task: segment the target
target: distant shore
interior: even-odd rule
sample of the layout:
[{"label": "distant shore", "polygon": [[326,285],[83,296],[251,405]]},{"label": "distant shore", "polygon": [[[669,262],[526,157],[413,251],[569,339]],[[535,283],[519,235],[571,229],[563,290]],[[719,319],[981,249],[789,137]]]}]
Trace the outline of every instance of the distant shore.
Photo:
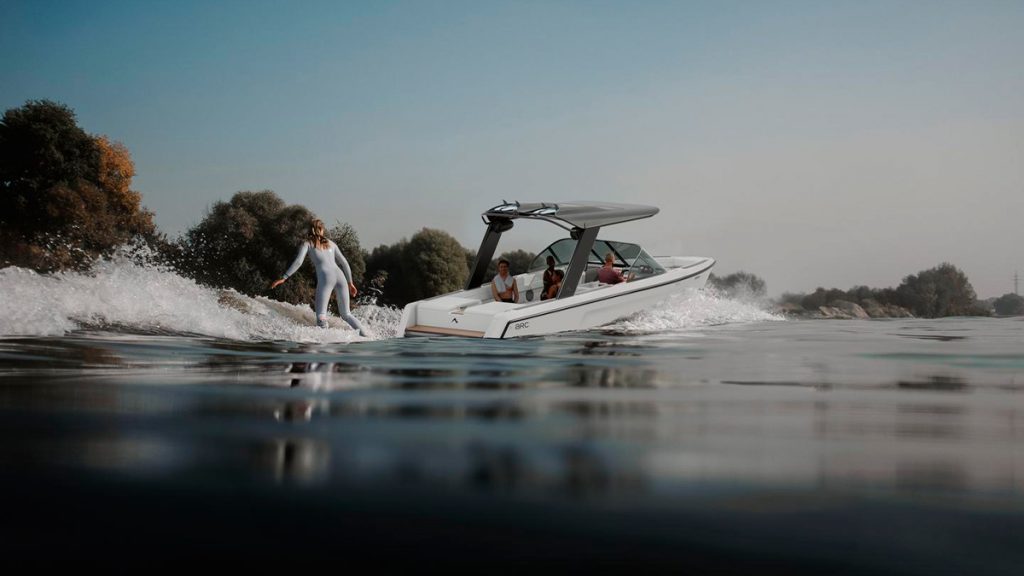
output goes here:
[{"label": "distant shore", "polygon": [[816,309],[809,310],[798,304],[782,302],[775,305],[774,312],[788,316],[811,319],[867,319],[890,318],[914,318],[915,316],[911,311],[904,307],[890,304],[886,305],[881,304],[876,301],[867,301],[865,307],[853,302],[842,300],[836,300],[827,305],[820,306]]}]

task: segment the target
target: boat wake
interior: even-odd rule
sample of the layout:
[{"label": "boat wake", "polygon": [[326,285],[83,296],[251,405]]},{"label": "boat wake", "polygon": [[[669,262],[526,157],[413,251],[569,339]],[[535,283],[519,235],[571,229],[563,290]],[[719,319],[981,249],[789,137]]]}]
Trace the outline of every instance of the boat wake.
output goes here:
[{"label": "boat wake", "polygon": [[[83,330],[140,334],[188,335],[247,341],[344,342],[365,340],[336,317],[331,319],[331,329],[315,328],[313,311],[307,306],[292,305],[262,297],[250,297],[231,290],[220,290],[202,286],[168,268],[147,262],[128,248],[100,261],[84,272],[69,271],[50,274],[40,274],[16,267],[0,268],[0,336],[59,336]],[[364,304],[355,307],[352,312],[369,330],[374,339],[394,337],[402,312],[393,308]]]},{"label": "boat wake", "polygon": [[752,299],[733,299],[717,293],[711,289],[685,291],[674,295],[651,309],[602,327],[602,330],[630,334],[646,334],[687,330],[711,326],[730,324],[786,320],[783,316],[768,311],[765,304]]},{"label": "boat wake", "polygon": [[[41,274],[15,267],[0,269],[0,337],[37,336],[58,336],[81,331],[193,336],[245,341],[281,341],[325,343],[364,341],[341,320],[333,316],[329,330],[315,328],[313,311],[307,306],[293,305],[266,298],[206,287],[165,267],[151,263],[129,248],[97,262],[88,270]],[[714,325],[782,319],[753,303],[729,299],[707,291],[695,291],[674,296],[653,309],[603,327],[603,331],[643,334],[691,329]],[[396,337],[402,311],[364,302],[353,309],[353,313],[369,329],[372,340]]]}]

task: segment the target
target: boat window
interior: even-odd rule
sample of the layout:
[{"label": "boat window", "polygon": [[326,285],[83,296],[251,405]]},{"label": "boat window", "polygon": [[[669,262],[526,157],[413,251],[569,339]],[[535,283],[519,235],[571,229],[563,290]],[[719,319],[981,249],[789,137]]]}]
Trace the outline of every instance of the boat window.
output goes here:
[{"label": "boat window", "polygon": [[[603,265],[605,253],[612,253],[615,259],[615,267],[634,273],[636,279],[661,274],[666,271],[649,255],[638,245],[630,243],[598,239],[595,243],[588,260],[588,268],[598,268]],[[534,272],[543,270],[547,268],[546,260],[548,256],[554,256],[556,267],[564,268],[568,265],[576,246],[576,241],[570,238],[564,238],[553,243],[539,253],[531,264],[529,271]]]},{"label": "boat window", "polygon": [[633,264],[630,270],[634,275],[634,279],[640,279],[665,273],[665,269],[652,257],[644,251],[642,249]]},{"label": "boat window", "polygon": [[543,270],[547,268],[546,260],[548,256],[554,256],[556,267],[564,267],[568,265],[576,246],[576,240],[569,238],[564,238],[553,243],[539,253],[532,262],[530,266],[529,271],[533,272]]},{"label": "boat window", "polygon": [[604,264],[604,258],[606,254],[611,253],[615,259],[614,266],[620,268],[629,268],[642,251],[639,245],[614,241],[602,240],[597,240],[594,245],[590,261],[600,266]]}]

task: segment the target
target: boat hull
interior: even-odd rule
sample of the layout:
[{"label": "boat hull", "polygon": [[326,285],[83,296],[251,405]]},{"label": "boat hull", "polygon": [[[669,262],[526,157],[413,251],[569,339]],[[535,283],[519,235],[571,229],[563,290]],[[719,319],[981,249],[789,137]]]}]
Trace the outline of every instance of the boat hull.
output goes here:
[{"label": "boat hull", "polygon": [[[704,286],[715,262],[712,258],[688,258],[686,264],[656,276],[621,284],[590,286],[569,298],[513,304],[490,301],[489,288],[461,291],[409,304],[403,312],[400,334],[407,336],[451,336],[499,339],[535,336],[594,328],[647,309],[675,293]],[[529,274],[517,277],[524,287],[529,287],[533,278]]]}]

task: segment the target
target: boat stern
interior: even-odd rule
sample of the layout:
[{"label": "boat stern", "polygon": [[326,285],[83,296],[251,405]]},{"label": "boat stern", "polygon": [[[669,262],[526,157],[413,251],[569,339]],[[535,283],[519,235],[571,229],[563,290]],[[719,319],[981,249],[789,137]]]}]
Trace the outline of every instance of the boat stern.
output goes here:
[{"label": "boat stern", "polygon": [[477,338],[483,338],[495,317],[516,305],[490,300],[489,294],[485,295],[486,300],[478,294],[464,292],[450,294],[409,304],[404,308],[400,332],[404,336],[453,336]]}]

